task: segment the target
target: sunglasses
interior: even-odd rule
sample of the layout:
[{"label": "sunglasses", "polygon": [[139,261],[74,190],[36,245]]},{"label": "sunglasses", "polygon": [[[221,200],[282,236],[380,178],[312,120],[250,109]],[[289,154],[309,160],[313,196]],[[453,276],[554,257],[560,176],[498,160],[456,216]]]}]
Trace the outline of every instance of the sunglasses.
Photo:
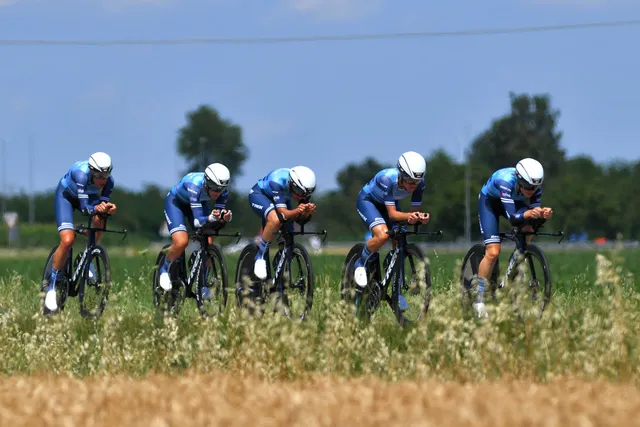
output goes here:
[{"label": "sunglasses", "polygon": [[408,184],[413,185],[419,184],[422,180],[422,178],[419,178],[415,179],[405,176],[401,176],[402,181],[403,181]]},{"label": "sunglasses", "polygon": [[93,175],[94,179],[96,179],[105,180],[109,178],[110,174],[108,173],[94,173]]},{"label": "sunglasses", "polygon": [[217,192],[222,192],[228,187],[226,186],[212,184],[207,184],[207,186],[210,191]]},{"label": "sunglasses", "polygon": [[519,182],[519,186],[520,185],[522,189],[529,191],[535,190],[540,186],[538,185],[531,185],[525,182]]},{"label": "sunglasses", "polygon": [[312,191],[305,191],[302,189],[292,185],[292,193],[293,193],[303,198],[308,197],[314,192]]}]

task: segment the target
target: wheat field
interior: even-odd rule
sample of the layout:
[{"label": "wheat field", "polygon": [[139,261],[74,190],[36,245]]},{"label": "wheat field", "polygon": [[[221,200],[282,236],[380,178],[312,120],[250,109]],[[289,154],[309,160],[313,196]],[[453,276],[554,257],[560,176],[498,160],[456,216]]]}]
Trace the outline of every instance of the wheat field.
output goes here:
[{"label": "wheat field", "polygon": [[[79,317],[75,300],[70,302],[65,312],[47,319],[39,314],[39,277],[44,261],[27,256],[0,260],[0,390],[0,425],[134,425],[157,426],[209,425],[427,425],[544,425],[555,426],[640,425],[638,386],[640,377],[638,325],[640,321],[636,255],[634,251],[553,252],[549,255],[554,281],[552,304],[541,320],[522,312],[514,317],[513,299],[505,298],[491,307],[489,320],[466,319],[460,311],[456,274],[462,254],[429,253],[434,284],[432,305],[426,320],[410,330],[400,329],[388,307],[381,307],[369,323],[358,322],[339,296],[340,256],[313,256],[316,290],[312,314],[304,323],[294,323],[274,314],[255,320],[234,307],[233,295],[223,316],[201,320],[193,304],[176,319],[155,320],[149,281],[155,253],[130,257],[112,257],[113,291],[105,314],[96,322]],[[229,256],[231,278],[235,259]]]}]

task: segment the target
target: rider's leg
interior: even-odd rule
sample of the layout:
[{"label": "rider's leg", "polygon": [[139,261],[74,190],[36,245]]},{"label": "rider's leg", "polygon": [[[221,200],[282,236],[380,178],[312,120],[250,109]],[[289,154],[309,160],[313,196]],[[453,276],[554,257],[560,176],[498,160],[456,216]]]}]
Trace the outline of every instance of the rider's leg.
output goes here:
[{"label": "rider's leg", "polygon": [[165,207],[164,211],[168,229],[172,239],[172,243],[165,257],[164,263],[159,268],[160,275],[159,279],[160,285],[164,290],[169,290],[172,286],[169,272],[171,263],[177,260],[183,255],[184,251],[188,244],[188,238],[186,222],[189,217],[184,213],[170,192],[165,201]]},{"label": "rider's leg", "polygon": [[254,213],[260,217],[262,221],[262,229],[258,251],[254,260],[254,274],[260,279],[265,279],[267,276],[267,270],[266,259],[268,256],[270,245],[273,239],[274,233],[280,229],[281,223],[276,211],[273,202],[264,194],[256,184],[251,190],[248,197],[250,205]]},{"label": "rider's leg", "polygon": [[57,310],[57,301],[55,293],[55,285],[59,274],[63,269],[65,265],[69,251],[71,248],[75,239],[75,234],[73,220],[73,204],[64,196],[62,186],[59,185],[54,197],[54,207],[60,240],[59,244],[53,256],[52,263],[52,268],[45,300],[45,304],[49,310]]},{"label": "rider's leg", "polygon": [[260,279],[265,279],[267,276],[267,269],[266,260],[273,237],[274,233],[278,231],[282,225],[275,209],[272,209],[267,215],[265,224],[261,238],[261,240],[258,251],[255,258],[254,274]]},{"label": "rider's leg", "polygon": [[499,231],[499,225],[498,221],[501,214],[501,208],[500,201],[494,202],[481,193],[478,201],[480,230],[483,236],[485,247],[485,254],[478,267],[478,286],[475,305],[474,306],[480,315],[484,310],[484,292],[490,279],[494,267],[498,259],[501,250]]},{"label": "rider's leg", "polygon": [[485,254],[478,267],[478,278],[477,303],[484,303],[484,293],[492,273],[494,267],[500,254],[501,248],[501,243],[491,243],[485,245]]},{"label": "rider's leg", "polygon": [[388,229],[387,225],[388,215],[386,215],[386,210],[384,206],[379,207],[370,201],[362,194],[359,194],[357,202],[357,211],[359,215],[370,230],[372,235],[366,243],[360,257],[356,260],[355,264],[354,279],[359,287],[367,287],[367,277],[365,265],[368,258],[382,247],[389,237],[387,233]]}]

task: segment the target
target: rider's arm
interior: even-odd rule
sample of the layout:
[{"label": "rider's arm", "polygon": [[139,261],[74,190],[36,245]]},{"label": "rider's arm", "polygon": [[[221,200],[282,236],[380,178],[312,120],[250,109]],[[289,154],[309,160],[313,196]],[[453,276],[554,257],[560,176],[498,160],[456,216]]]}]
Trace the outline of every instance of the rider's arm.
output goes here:
[{"label": "rider's arm", "polygon": [[188,192],[190,198],[189,202],[193,217],[193,223],[195,228],[199,228],[206,224],[210,222],[214,222],[216,220],[209,213],[207,208],[208,208],[206,201],[202,202],[199,199],[200,190],[195,184],[189,183],[185,183],[184,185]]},{"label": "rider's arm", "polygon": [[75,170],[73,173],[73,179],[76,184],[77,193],[79,204],[79,208],[81,212],[85,215],[90,215],[94,213],[95,207],[87,202],[89,197],[86,193],[86,187],[88,183],[89,178],[87,174],[79,170]]},{"label": "rider's arm", "polygon": [[110,196],[114,187],[114,181],[113,176],[110,175],[105,184],[101,192],[100,202],[110,202]]},{"label": "rider's arm", "polygon": [[542,187],[539,187],[531,198],[529,208],[541,207],[541,205]]},{"label": "rider's arm", "polygon": [[[214,209],[217,209],[221,211],[226,209],[227,201],[228,203],[229,191],[225,190],[216,200],[214,205]],[[232,218],[230,216],[229,220],[230,222]],[[231,215],[231,211],[228,211],[230,215]]]},{"label": "rider's arm", "polygon": [[273,196],[273,202],[279,217],[280,217],[281,221],[292,220],[298,219],[299,212],[296,208],[291,210],[287,208],[287,203],[289,200],[283,188],[279,184],[272,181],[269,185]]},{"label": "rider's arm", "polygon": [[411,201],[411,207],[410,212],[419,212],[421,208],[423,195],[425,188],[425,183],[424,179],[423,179],[412,194]]},{"label": "rider's arm", "polygon": [[512,226],[516,226],[524,224],[524,211],[516,211],[515,207],[515,203],[512,197],[512,192],[513,190],[509,184],[503,181],[496,181],[495,184],[500,193],[500,199],[505,211],[507,218]]},{"label": "rider's arm", "polygon": [[382,175],[377,177],[375,181],[376,189],[382,196],[388,213],[389,219],[394,222],[400,222],[407,221],[411,213],[402,212],[398,210],[398,202],[393,198],[391,190],[393,184],[390,178],[386,175]]}]

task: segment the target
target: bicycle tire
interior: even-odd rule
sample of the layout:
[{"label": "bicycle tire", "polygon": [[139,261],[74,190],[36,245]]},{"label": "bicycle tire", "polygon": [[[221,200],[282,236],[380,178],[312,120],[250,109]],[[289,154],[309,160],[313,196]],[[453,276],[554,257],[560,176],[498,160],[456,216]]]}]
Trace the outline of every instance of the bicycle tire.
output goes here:
[{"label": "bicycle tire", "polygon": [[[311,311],[313,303],[314,285],[313,272],[310,257],[305,247],[295,242],[292,249],[292,259],[288,262],[286,262],[282,274],[285,278],[291,274],[291,262],[299,261],[300,257],[303,261],[299,264],[301,268],[303,263],[306,271],[306,285],[304,288],[304,299],[305,301],[303,311],[299,316],[295,316],[300,321],[304,320],[309,312]],[[291,287],[290,283],[289,286],[285,286],[282,303],[285,307],[290,308],[289,296]],[[274,262],[280,258],[282,250],[279,250],[274,257]]]},{"label": "bicycle tire", "polygon": [[[416,268],[414,264],[416,259],[424,263],[425,273],[424,282],[425,280],[425,295],[420,307],[420,312],[415,320],[408,319],[399,306],[399,296],[393,296],[394,291],[388,300],[391,308],[394,313],[399,324],[403,327],[407,327],[419,321],[428,311],[430,304],[432,284],[431,279],[430,268],[425,256],[421,249],[416,244],[408,243],[405,249],[405,259],[409,259],[412,270],[415,274]],[[395,290],[395,283],[399,269],[399,264],[396,265],[395,271],[390,278],[390,283],[393,284]],[[388,253],[383,262],[384,272],[391,261],[392,252]],[[403,281],[406,287],[406,283],[403,277]]]},{"label": "bicycle tire", "polygon": [[159,269],[164,261],[166,255],[166,251],[171,245],[166,243],[159,252],[157,256],[153,270],[152,286],[153,302],[155,307],[158,308],[160,304],[160,293],[162,291],[159,285]]},{"label": "bicycle tire", "polygon": [[[70,255],[65,262],[65,267],[62,272],[62,277],[59,278],[56,284],[56,298],[58,307],[57,311],[63,311],[68,297],[69,281],[68,277],[70,268]],[[49,315],[53,313],[47,309],[44,304],[47,289],[49,284],[52,267],[54,253],[55,253],[59,245],[55,245],[52,249],[49,254],[43,270],[40,292],[41,294],[41,313],[44,315]]]},{"label": "bicycle tire", "polygon": [[[78,298],[80,309],[80,314],[86,318],[96,318],[101,316],[106,306],[111,285],[110,260],[105,248],[99,245],[95,245],[88,251],[88,255],[84,265],[83,272],[79,280],[78,291]],[[102,271],[103,286],[99,288],[99,284],[89,284],[89,273],[91,264],[94,259],[100,259],[103,264],[104,273]],[[97,306],[95,311],[87,309],[87,305],[85,300],[87,287],[93,287],[100,289]],[[101,272],[98,270],[95,275],[100,276]]]},{"label": "bicycle tire", "polygon": [[213,272],[219,272],[219,283],[216,279],[215,293],[209,285],[209,291],[214,295],[220,296],[217,312],[207,310],[207,304],[202,297],[202,287],[207,284],[205,274],[199,274],[197,281],[195,298],[198,309],[203,317],[210,317],[216,314],[220,314],[224,312],[226,306],[228,294],[228,275],[227,268],[224,256],[219,246],[214,244],[209,246],[205,259],[202,260],[202,269],[206,264],[207,258],[210,258]]},{"label": "bicycle tire", "polygon": [[153,276],[153,287],[154,303],[157,312],[161,310],[170,315],[177,316],[183,303],[186,298],[186,287],[184,279],[186,269],[185,264],[186,264],[184,252],[178,260],[171,264],[169,274],[171,278],[172,287],[170,291],[165,291],[160,287],[158,269],[164,262],[166,255],[165,251],[170,245],[168,244],[163,247],[158,256]]},{"label": "bicycle tire", "polygon": [[[259,249],[256,244],[250,243],[244,247],[238,259],[235,278],[236,296],[236,303],[238,308],[247,308],[251,310],[254,304],[259,303],[262,299],[262,281],[255,276],[254,271],[255,257]],[[270,271],[271,269],[270,264],[267,259],[267,279],[271,275]],[[254,297],[253,302],[249,296],[251,293]]]},{"label": "bicycle tire", "polygon": [[540,264],[542,268],[544,283],[542,304],[540,308],[540,317],[543,314],[551,299],[552,285],[551,273],[548,262],[542,250],[536,245],[532,243],[527,245],[527,249],[525,253],[525,262],[527,262],[529,267],[533,272],[534,279],[539,282],[538,278],[535,277],[535,268],[532,267],[533,259],[536,258]]},{"label": "bicycle tire", "polygon": [[354,277],[354,272],[353,263],[356,261],[352,258],[360,256],[364,248],[364,243],[356,243],[350,250],[345,258],[341,273],[341,299],[351,304],[355,298],[355,291],[357,288]]}]

